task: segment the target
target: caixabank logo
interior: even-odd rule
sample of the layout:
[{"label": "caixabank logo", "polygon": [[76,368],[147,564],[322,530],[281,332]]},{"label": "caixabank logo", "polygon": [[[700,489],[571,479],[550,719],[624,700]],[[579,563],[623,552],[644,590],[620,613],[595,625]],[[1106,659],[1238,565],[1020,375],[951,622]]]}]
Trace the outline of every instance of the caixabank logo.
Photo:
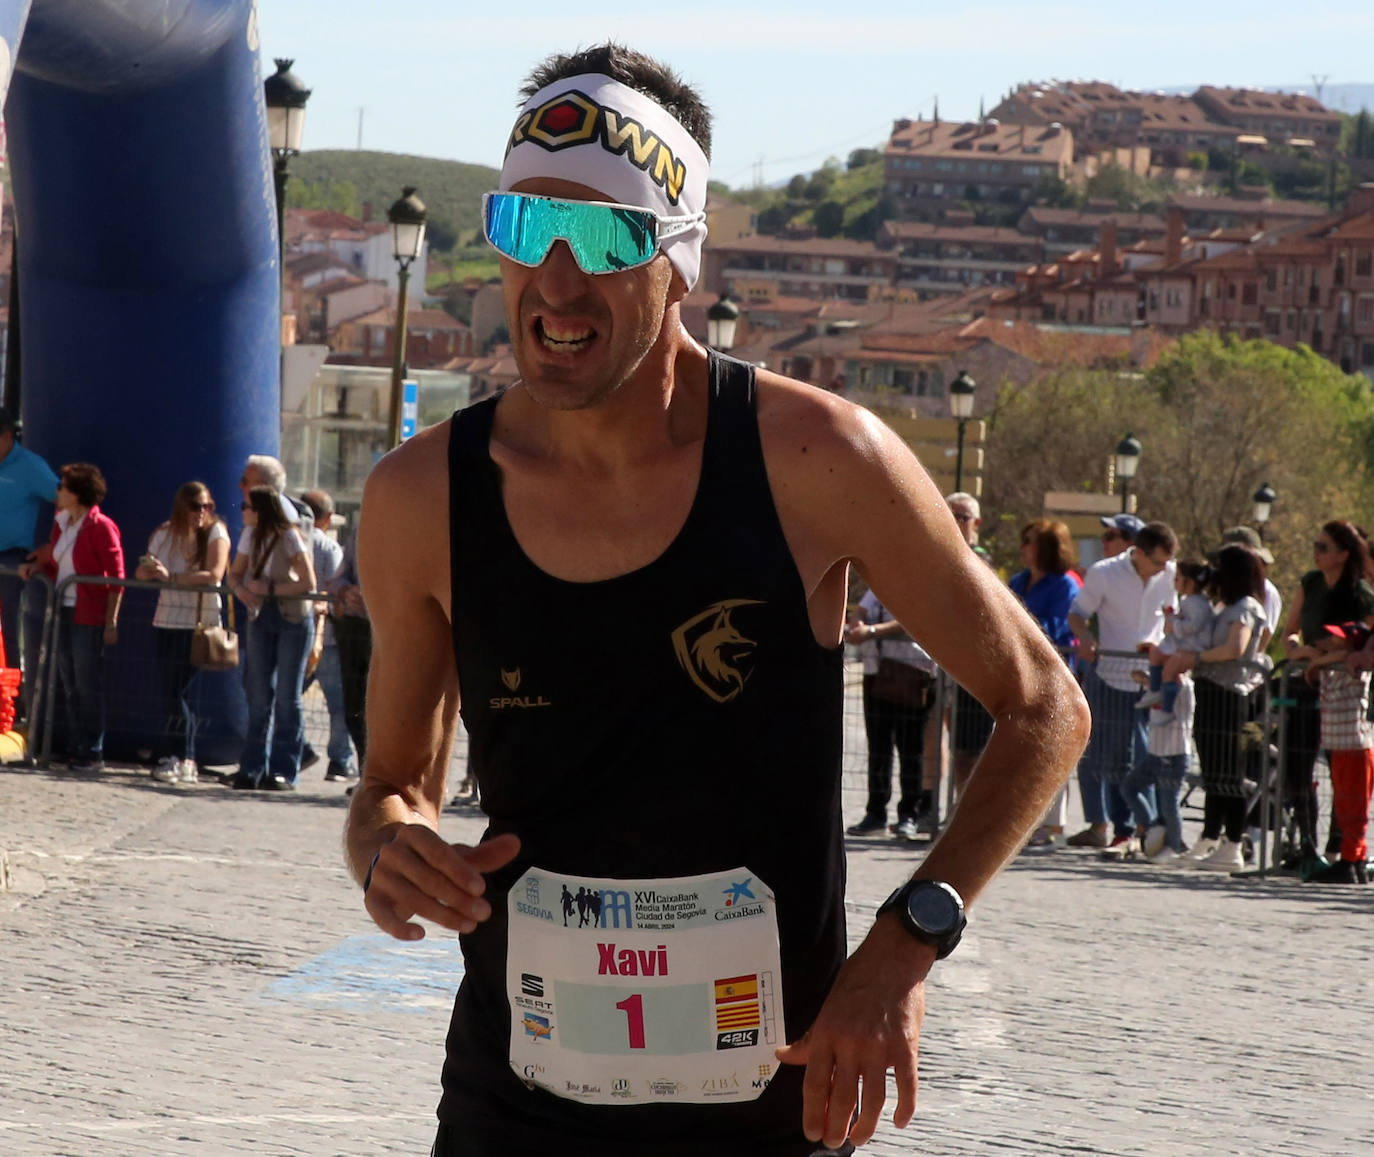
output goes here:
[{"label": "caixabank logo", "polygon": [[528,141],[550,151],[596,143],[612,153],[623,156],[664,189],[671,203],[677,206],[687,177],[687,167],[658,136],[630,117],[612,108],[600,105],[580,91],[570,90],[552,98],[539,107],[521,115],[513,128],[506,151]]}]

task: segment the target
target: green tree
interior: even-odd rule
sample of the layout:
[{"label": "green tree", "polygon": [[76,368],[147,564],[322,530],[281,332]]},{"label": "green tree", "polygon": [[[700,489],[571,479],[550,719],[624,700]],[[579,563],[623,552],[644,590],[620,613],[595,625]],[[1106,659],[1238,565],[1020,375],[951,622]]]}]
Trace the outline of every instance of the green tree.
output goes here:
[{"label": "green tree", "polygon": [[834,188],[839,171],[837,166],[831,169],[828,165],[814,172],[806,183],[803,194],[806,200],[814,202],[819,202],[827,198]]},{"label": "green tree", "polygon": [[858,148],[851,151],[847,158],[846,165],[847,170],[852,171],[883,160],[883,155],[881,150],[874,148]]},{"label": "green tree", "polygon": [[1111,450],[1128,429],[1139,437],[1144,449],[1135,485],[1142,517],[1166,520],[1178,532],[1185,552],[1199,555],[1215,548],[1223,528],[1250,520],[1252,493],[1267,480],[1280,496],[1265,536],[1277,557],[1272,579],[1290,593],[1310,557],[1305,547],[1317,526],[1332,517],[1359,518],[1374,497],[1368,469],[1374,396],[1365,378],[1346,374],[1305,347],[1287,349],[1262,340],[1244,342],[1200,330],[1182,337],[1145,373],[1121,373],[1083,366],[1054,369],[1027,386],[1004,385],[989,419],[987,508],[995,517],[984,521],[991,540],[1010,563],[1021,522],[1039,515],[1046,490],[1104,490]]},{"label": "green tree", "polygon": [[800,200],[805,196],[807,187],[807,178],[801,174],[796,174],[790,180],[786,188],[786,194],[789,199],[796,200]]},{"label": "green tree", "polygon": [[1163,183],[1147,179],[1118,164],[1113,163],[1101,167],[1086,183],[1087,198],[1112,200],[1122,210],[1141,211],[1158,207],[1165,201],[1169,190]]},{"label": "green tree", "polygon": [[817,206],[813,214],[813,223],[819,236],[828,238],[838,236],[843,229],[845,214],[845,205],[838,200],[827,200]]}]

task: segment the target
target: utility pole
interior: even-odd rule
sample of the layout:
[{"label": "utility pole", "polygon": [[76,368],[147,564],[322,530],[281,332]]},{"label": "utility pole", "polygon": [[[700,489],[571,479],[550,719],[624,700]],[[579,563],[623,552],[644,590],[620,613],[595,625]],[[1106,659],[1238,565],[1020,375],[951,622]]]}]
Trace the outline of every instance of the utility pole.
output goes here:
[{"label": "utility pole", "polygon": [[1312,79],[1315,96],[1318,103],[1322,103],[1324,87],[1330,76],[1329,74],[1320,75],[1314,74],[1310,74]]},{"label": "utility pole", "polygon": [[361,151],[363,146],[363,131],[365,111],[365,107],[360,107],[358,113],[357,143],[356,147],[358,151]]}]

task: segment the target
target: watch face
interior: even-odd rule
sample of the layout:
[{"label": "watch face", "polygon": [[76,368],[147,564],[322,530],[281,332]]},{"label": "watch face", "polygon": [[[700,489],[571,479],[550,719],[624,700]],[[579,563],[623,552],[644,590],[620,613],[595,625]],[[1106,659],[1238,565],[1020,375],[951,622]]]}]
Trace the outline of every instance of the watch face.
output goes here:
[{"label": "watch face", "polygon": [[917,926],[933,934],[943,934],[956,926],[958,918],[958,907],[952,896],[942,888],[935,886],[914,889],[909,893],[907,903],[909,914]]}]

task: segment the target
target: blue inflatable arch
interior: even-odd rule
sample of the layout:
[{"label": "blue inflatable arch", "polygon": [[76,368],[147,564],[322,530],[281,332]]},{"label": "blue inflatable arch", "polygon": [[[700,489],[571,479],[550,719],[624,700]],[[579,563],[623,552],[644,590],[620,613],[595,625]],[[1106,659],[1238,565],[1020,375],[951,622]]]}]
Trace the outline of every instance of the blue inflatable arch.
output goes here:
[{"label": "blue inflatable arch", "polygon": [[[16,227],[24,441],[53,465],[91,460],[110,480],[106,510],[120,526],[130,567],[144,551],[148,533],[167,517],[176,486],[195,477],[209,484],[233,534],[238,530],[238,473],[247,454],[279,452],[280,278],[271,160],[264,123],[256,0],[0,0],[0,86],[8,79],[6,114]],[[111,754],[138,747],[137,731],[147,725],[152,682],[151,651],[132,639],[107,652]],[[233,674],[213,677],[203,691],[212,721],[199,749],[209,763],[235,759],[244,710]]]}]

